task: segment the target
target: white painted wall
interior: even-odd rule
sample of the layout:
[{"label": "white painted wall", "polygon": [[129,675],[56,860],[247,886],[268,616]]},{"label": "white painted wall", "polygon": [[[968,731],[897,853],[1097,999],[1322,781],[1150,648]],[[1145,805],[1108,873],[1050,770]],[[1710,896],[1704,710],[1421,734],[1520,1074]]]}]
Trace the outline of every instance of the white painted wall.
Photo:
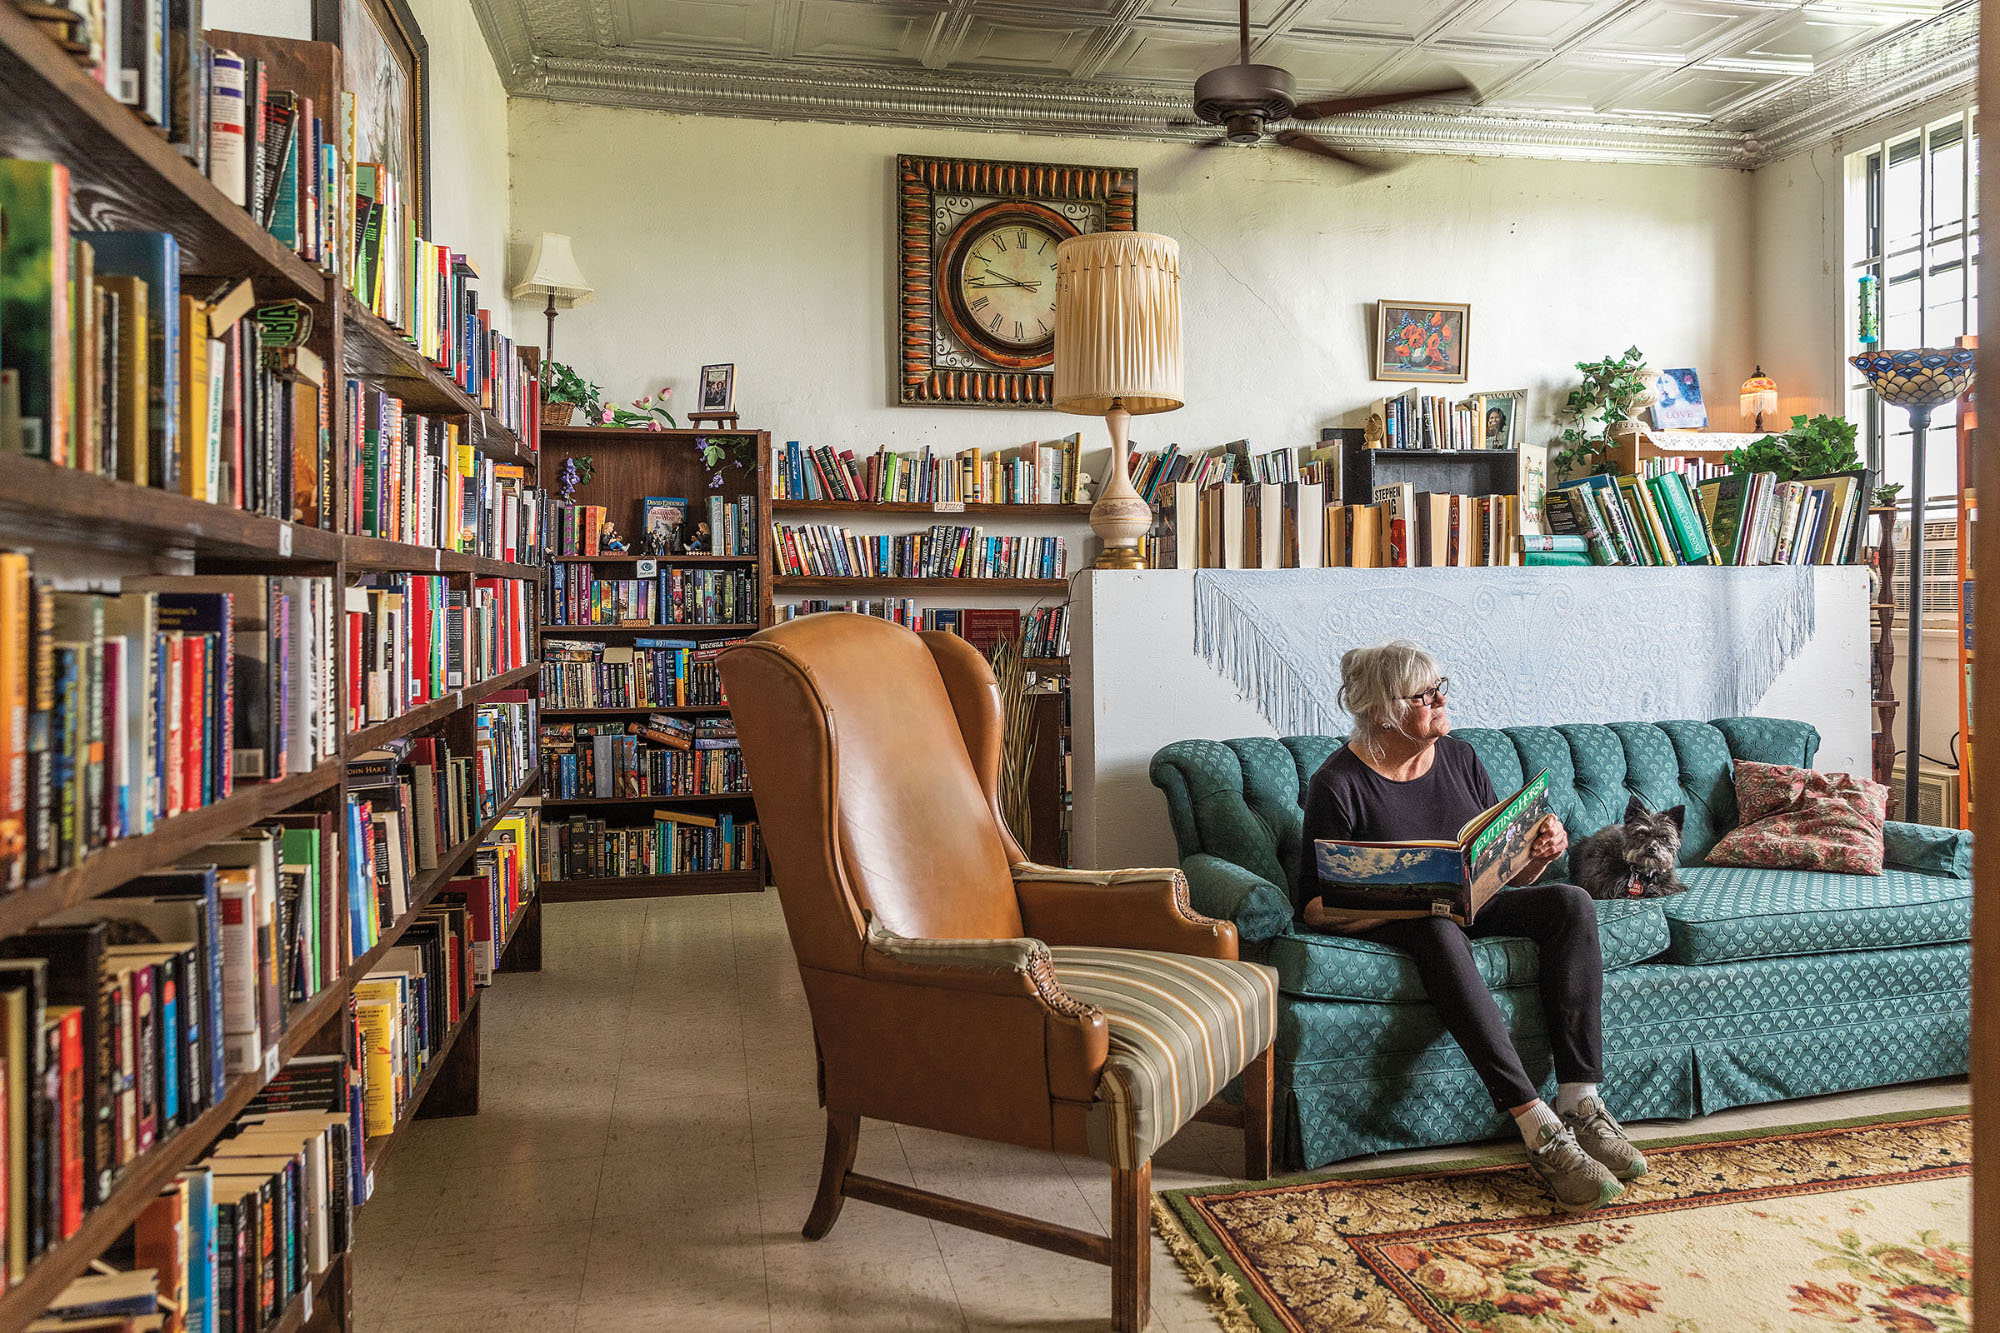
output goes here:
[{"label": "white painted wall", "polygon": [[[427,42],[430,62],[431,126],[431,240],[467,254],[482,276],[477,288],[502,333],[512,331],[506,244],[509,201],[508,98],[467,0],[410,0],[411,10]],[[305,40],[311,37],[311,0],[206,0],[203,19],[210,28]]]},{"label": "white painted wall", "polygon": [[[1172,740],[1274,735],[1260,713],[1194,651],[1194,573],[1187,571],[1152,571],[1136,574],[1092,573],[1079,580],[1072,608],[1072,667],[1078,702],[1072,713],[1074,800],[1071,853],[1073,865],[1102,868],[1171,865],[1178,859],[1162,796],[1147,777],[1151,757]],[[1809,721],[1821,731],[1818,768],[1867,773],[1869,753],[1866,572],[1856,566],[1817,570],[1816,635],[1782,673],[1753,713]],[[1548,575],[1586,580],[1643,576],[1645,571],[1547,571]],[[1546,722],[1566,721],[1559,682],[1550,682]],[[1547,626],[1522,626],[1523,633],[1547,633]]]},{"label": "white painted wall", "polygon": [[[1188,407],[1134,426],[1140,444],[1206,445],[1244,436],[1264,448],[1308,443],[1323,425],[1352,424],[1383,388],[1370,380],[1369,335],[1374,300],[1383,297],[1471,301],[1470,390],[1529,387],[1536,438],[1547,437],[1550,407],[1571,384],[1570,364],[1639,345],[1661,365],[1694,365],[1718,376],[1750,355],[1750,178],[1712,170],[1427,157],[1367,182],[1304,156],[1264,150],[1195,152],[1181,145],[678,116],[516,99],[512,104],[514,262],[542,230],[568,233],[597,299],[558,318],[557,353],[621,400],[673,383],[683,400],[701,363],[735,361],[744,420],[786,437],[864,450],[882,445],[995,446],[1091,426],[1054,412],[896,407],[891,377],[892,169],[897,152],[1136,166],[1140,227],[1176,236],[1182,248]],[[540,327],[523,306],[516,327]]]}]

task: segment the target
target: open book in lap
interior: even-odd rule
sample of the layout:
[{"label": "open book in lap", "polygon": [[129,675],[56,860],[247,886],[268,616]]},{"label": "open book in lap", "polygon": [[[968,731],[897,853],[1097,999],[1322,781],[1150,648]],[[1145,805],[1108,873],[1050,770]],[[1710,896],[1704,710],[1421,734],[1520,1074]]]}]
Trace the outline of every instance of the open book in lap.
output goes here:
[{"label": "open book in lap", "polygon": [[1469,926],[1482,906],[1527,867],[1537,832],[1552,813],[1548,799],[1548,774],[1543,770],[1512,794],[1469,820],[1454,839],[1384,842],[1317,840],[1313,849],[1322,886],[1321,898],[1327,908],[1363,911],[1389,918],[1439,915]]}]

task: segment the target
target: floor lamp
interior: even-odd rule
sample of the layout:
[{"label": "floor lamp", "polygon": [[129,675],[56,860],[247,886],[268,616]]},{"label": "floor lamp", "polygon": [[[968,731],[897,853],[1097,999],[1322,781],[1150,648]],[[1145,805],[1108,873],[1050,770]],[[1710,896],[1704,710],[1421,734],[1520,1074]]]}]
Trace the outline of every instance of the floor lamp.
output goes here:
[{"label": "floor lamp", "polygon": [[1184,405],[1177,241],[1165,236],[1133,232],[1096,232],[1070,238],[1058,245],[1054,352],[1054,405],[1059,411],[1104,416],[1111,436],[1111,464],[1088,519],[1102,546],[1093,569],[1144,569],[1141,543],[1151,523],[1151,507],[1132,489],[1127,466],[1129,420],[1134,415],[1174,410]]},{"label": "floor lamp", "polygon": [[1973,384],[1975,353],[1969,349],[1915,349],[1869,353],[1850,357],[1850,363],[1862,373],[1885,404],[1904,407],[1910,416],[1912,439],[1912,518],[1909,557],[1910,583],[1908,643],[1905,790],[1902,818],[1909,822],[1917,819],[1921,747],[1921,692],[1926,484],[1926,434],[1932,410],[1967,392]]},{"label": "floor lamp", "polygon": [[543,294],[547,297],[545,313],[547,325],[544,359],[553,361],[553,330],[558,309],[567,309],[587,303],[595,293],[578,268],[572,251],[571,238],[564,234],[544,233],[536,241],[526,276],[512,290],[512,296],[516,301]]}]

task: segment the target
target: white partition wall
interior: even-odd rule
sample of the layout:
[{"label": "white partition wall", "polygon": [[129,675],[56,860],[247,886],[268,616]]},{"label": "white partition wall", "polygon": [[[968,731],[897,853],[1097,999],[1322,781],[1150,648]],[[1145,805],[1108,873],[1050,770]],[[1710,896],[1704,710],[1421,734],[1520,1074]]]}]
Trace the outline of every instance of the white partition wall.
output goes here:
[{"label": "white partition wall", "polygon": [[[1736,711],[1703,700],[1754,700],[1742,712],[1808,721],[1822,733],[1819,768],[1866,773],[1869,760],[1867,575],[1859,566],[1799,570],[1581,569],[1230,572],[1208,571],[1087,572],[1077,579],[1072,615],[1073,863],[1087,867],[1170,865],[1177,860],[1163,797],[1147,776],[1152,755],[1172,740],[1280,734],[1230,674],[1268,681],[1289,654],[1311,678],[1299,692],[1320,692],[1345,648],[1405,637],[1432,647],[1454,682],[1454,720],[1460,726],[1665,719]],[[1210,653],[1197,649],[1197,579],[1203,580]],[[1267,641],[1257,633],[1260,615],[1284,622]],[[1215,646],[1218,635],[1234,637],[1230,659]]]}]

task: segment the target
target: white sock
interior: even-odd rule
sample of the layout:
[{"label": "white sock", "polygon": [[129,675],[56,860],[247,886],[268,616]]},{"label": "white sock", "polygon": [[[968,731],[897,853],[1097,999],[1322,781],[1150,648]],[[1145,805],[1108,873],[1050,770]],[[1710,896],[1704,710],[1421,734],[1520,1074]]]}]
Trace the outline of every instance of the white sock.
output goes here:
[{"label": "white sock", "polygon": [[1532,1150],[1540,1147],[1543,1130],[1548,1129],[1562,1130],[1562,1122],[1546,1103],[1538,1099],[1530,1105],[1514,1115],[1515,1122],[1528,1148]]},{"label": "white sock", "polygon": [[1566,1116],[1576,1112],[1583,1101],[1600,1097],[1598,1086],[1593,1083],[1566,1082],[1559,1083],[1555,1106],[1556,1113]]}]

